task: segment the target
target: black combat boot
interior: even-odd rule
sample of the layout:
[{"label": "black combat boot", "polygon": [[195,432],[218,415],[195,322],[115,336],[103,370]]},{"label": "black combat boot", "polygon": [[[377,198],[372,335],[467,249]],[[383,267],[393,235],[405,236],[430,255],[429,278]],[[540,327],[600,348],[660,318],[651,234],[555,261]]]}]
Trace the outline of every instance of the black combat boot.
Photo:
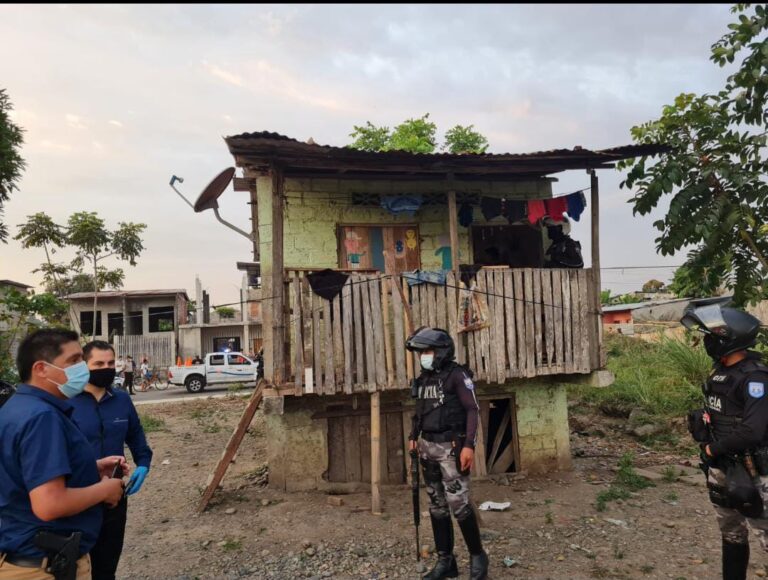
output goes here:
[{"label": "black combat boot", "polygon": [[728,543],[724,541],[722,545],[722,568],[723,580],[746,580],[750,553],[749,544],[736,544]]},{"label": "black combat boot", "polygon": [[440,580],[458,577],[458,570],[456,560],[453,553],[454,541],[453,526],[450,516],[439,518],[430,515],[438,560],[431,571],[422,578],[425,580]]},{"label": "black combat boot", "polygon": [[476,516],[472,509],[468,507],[468,514],[459,521],[459,525],[466,543],[470,556],[470,580],[486,580],[488,575],[489,558],[482,548],[480,532]]}]

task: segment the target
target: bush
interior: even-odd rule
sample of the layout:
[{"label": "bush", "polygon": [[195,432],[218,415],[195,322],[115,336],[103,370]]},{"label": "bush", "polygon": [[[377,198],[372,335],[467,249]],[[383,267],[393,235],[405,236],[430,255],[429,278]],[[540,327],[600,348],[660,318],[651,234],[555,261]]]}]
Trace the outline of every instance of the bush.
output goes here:
[{"label": "bush", "polygon": [[665,339],[658,343],[652,343],[619,335],[605,337],[608,356],[607,368],[614,373],[616,380],[611,387],[599,389],[583,386],[574,387],[571,392],[578,398],[597,405],[610,415],[628,416],[632,409],[638,408],[650,415],[666,418],[684,416],[689,410],[700,406],[702,397],[700,385],[711,367],[711,363],[701,347],[694,347],[681,340]]},{"label": "bush", "polygon": [[142,427],[145,433],[147,433],[165,430],[165,423],[163,419],[157,418],[150,415],[140,414],[139,416]]}]

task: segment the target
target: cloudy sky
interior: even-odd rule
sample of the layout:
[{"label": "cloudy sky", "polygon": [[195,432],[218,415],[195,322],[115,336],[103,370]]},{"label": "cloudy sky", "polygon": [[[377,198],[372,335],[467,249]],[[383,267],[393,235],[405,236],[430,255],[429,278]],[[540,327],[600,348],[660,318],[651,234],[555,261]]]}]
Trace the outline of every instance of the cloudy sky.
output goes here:
[{"label": "cloudy sky", "polygon": [[[95,210],[113,227],[120,221],[146,222],[145,252],[136,268],[126,267],[126,289],[193,288],[198,273],[216,305],[237,300],[240,277],[234,262],[250,259],[249,242],[217,224],[210,213],[194,214],[167,186],[172,173],[184,177],[183,191],[193,198],[220,169],[233,164],[221,137],[246,131],[269,130],[326,144],[345,145],[352,126],[367,121],[390,126],[428,111],[442,132],[456,123],[472,124],[489,138],[492,152],[524,152],[563,147],[603,148],[629,143],[631,126],[655,118],[677,93],[717,91],[727,73],[708,61],[709,46],[724,33],[732,18],[727,5],[369,6],[31,6],[0,6],[0,83],[15,104],[14,120],[27,130],[23,154],[29,164],[20,187],[7,205],[5,220],[14,232],[27,215],[43,210],[62,223],[72,211]],[[601,171],[601,252],[603,266],[680,264],[684,256],[663,258],[655,254],[653,217],[633,217],[618,171]],[[43,260],[42,252],[21,249],[16,241],[0,246],[0,277],[37,285],[40,277],[30,272]],[[651,277],[667,279],[671,269],[651,271],[605,271],[603,286],[625,293]],[[229,191],[221,199],[222,215],[248,229],[246,194]],[[560,175],[553,192],[564,193],[589,185],[586,173],[571,172]],[[588,222],[573,228],[589,257]]]}]

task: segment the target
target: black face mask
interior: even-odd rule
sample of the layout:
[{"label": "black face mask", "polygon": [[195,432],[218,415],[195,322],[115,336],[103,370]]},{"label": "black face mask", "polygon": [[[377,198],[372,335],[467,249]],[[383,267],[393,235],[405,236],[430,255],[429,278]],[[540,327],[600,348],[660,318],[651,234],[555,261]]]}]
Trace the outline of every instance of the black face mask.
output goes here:
[{"label": "black face mask", "polygon": [[113,368],[103,368],[101,369],[91,370],[90,373],[89,383],[97,387],[106,388],[112,384],[116,375],[116,370]]}]

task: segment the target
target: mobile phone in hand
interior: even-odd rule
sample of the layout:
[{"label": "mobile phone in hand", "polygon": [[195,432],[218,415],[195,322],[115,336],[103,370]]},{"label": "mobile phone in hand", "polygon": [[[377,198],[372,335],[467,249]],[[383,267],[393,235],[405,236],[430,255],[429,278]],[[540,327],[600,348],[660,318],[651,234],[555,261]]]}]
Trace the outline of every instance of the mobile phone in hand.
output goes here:
[{"label": "mobile phone in hand", "polygon": [[111,478],[122,478],[123,476],[123,471],[121,466],[121,462],[118,460],[116,463],[111,475]]}]

